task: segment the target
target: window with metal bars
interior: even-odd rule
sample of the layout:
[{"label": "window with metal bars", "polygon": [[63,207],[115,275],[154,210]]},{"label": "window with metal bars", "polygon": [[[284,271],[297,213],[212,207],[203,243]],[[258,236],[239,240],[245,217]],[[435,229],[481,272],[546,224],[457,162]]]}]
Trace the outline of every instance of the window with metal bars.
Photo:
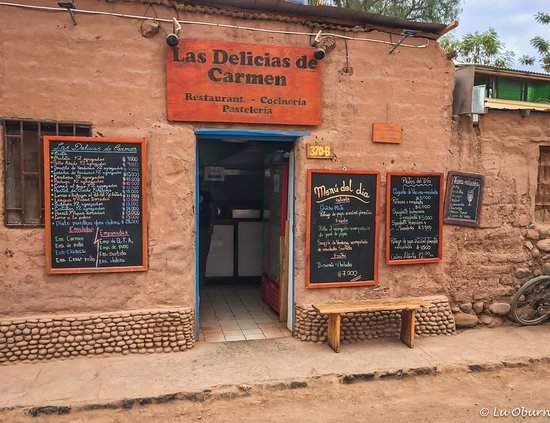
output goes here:
[{"label": "window with metal bars", "polygon": [[91,124],[85,123],[71,123],[51,121],[39,121],[23,119],[4,119],[2,123],[4,143],[5,222],[5,226],[16,227],[38,227],[44,225],[43,170],[42,137],[46,135],[91,136]]},{"label": "window with metal bars", "polygon": [[537,190],[535,200],[535,220],[539,222],[550,222],[550,146],[540,146],[538,177]]}]

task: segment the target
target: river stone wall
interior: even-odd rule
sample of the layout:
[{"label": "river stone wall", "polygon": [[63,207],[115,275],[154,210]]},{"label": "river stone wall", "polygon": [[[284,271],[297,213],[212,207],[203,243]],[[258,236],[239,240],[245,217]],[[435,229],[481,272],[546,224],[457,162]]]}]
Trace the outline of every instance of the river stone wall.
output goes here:
[{"label": "river stone wall", "polygon": [[[342,317],[341,338],[344,343],[389,336],[394,337],[400,334],[401,312],[397,311],[379,311],[381,312],[358,313],[345,313]],[[429,307],[421,307],[416,314],[416,335],[424,336],[451,335],[456,332],[454,319],[447,296],[429,296],[424,298],[433,304]],[[316,342],[327,342],[327,327],[328,317],[319,313],[310,306],[296,306],[296,323],[294,336],[303,341]]]},{"label": "river stone wall", "polygon": [[144,310],[112,313],[66,316],[53,316],[49,318],[0,319],[0,364],[4,363],[109,354],[147,353],[181,351],[191,348],[194,344],[194,309],[163,309],[161,310]]}]

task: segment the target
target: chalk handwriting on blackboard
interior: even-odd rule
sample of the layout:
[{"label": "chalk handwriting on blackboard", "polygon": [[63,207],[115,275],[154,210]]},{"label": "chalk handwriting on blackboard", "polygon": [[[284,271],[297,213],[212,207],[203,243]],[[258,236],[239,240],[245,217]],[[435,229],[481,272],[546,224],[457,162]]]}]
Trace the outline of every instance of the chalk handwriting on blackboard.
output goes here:
[{"label": "chalk handwriting on blackboard", "polygon": [[389,173],[387,181],[388,185],[387,204],[387,260],[389,264],[410,264],[416,262],[426,262],[439,260],[441,243],[440,219],[441,195],[441,182],[442,176],[438,174],[395,174]]},{"label": "chalk handwriting on blackboard", "polygon": [[308,190],[310,204],[307,236],[309,257],[307,283],[309,287],[347,286],[357,284],[374,284],[376,277],[376,260],[375,253],[377,245],[377,201],[378,177],[377,173],[310,171]]},{"label": "chalk handwriting on blackboard", "polygon": [[51,269],[80,269],[141,268],[128,270],[144,270],[143,236],[144,236],[143,204],[142,143],[129,143],[92,140],[88,142],[80,141],[58,140],[53,136],[49,141],[46,153],[48,158],[49,183],[48,202],[49,206],[47,222],[50,228],[51,240],[50,251]]},{"label": "chalk handwriting on blackboard", "polygon": [[467,226],[479,226],[480,222],[480,214],[483,191],[484,179],[482,175],[456,172],[448,172],[445,207],[445,223]]}]

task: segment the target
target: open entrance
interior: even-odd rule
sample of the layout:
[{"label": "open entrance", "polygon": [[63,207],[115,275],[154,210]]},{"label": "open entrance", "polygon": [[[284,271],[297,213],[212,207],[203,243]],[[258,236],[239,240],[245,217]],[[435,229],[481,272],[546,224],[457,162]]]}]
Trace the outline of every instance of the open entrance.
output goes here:
[{"label": "open entrance", "polygon": [[266,140],[244,137],[198,137],[197,156],[197,208],[198,212],[197,237],[198,274],[197,293],[199,339],[209,342],[219,342],[260,339],[288,336],[292,327],[293,313],[293,283],[289,263],[293,263],[291,255],[293,216],[293,188],[293,141],[272,139]]}]

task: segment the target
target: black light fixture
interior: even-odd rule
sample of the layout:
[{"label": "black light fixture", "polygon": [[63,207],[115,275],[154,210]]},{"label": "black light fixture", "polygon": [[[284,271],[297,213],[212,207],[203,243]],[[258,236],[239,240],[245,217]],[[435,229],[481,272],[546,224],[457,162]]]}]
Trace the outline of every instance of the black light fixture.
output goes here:
[{"label": "black light fixture", "polygon": [[336,47],[336,41],[334,37],[330,36],[323,36],[321,29],[316,35],[314,39],[311,44],[315,48],[314,55],[315,59],[319,60],[323,60],[327,55],[331,51]]},{"label": "black light fixture", "polygon": [[76,8],[73,1],[70,1],[66,2],[59,2],[57,3],[60,8],[64,8],[65,9],[69,12],[73,25],[77,25],[77,22],[74,15],[73,10],[73,9],[77,9]]},{"label": "black light fixture", "polygon": [[408,29],[404,29],[401,33],[402,38],[390,49],[389,54],[391,54],[408,38],[414,36],[418,33],[418,30]]},{"label": "black light fixture", "polygon": [[179,43],[179,32],[180,34],[182,28],[181,25],[176,18],[173,18],[173,29],[172,33],[168,34],[166,38],[166,43],[171,47],[176,47]]}]

